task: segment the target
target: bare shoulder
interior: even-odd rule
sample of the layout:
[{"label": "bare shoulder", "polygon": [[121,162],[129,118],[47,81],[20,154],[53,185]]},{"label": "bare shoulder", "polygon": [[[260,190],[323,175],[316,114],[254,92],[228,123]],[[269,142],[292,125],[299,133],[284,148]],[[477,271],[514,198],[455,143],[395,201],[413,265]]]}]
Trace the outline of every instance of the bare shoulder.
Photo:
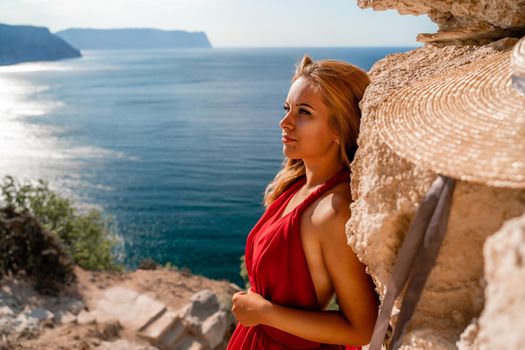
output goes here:
[{"label": "bare shoulder", "polygon": [[326,233],[331,227],[336,226],[344,225],[350,217],[350,204],[352,200],[348,183],[341,183],[332,188],[327,194],[323,196],[315,208],[312,214],[311,219],[312,224],[316,229],[318,231],[320,240],[328,238]]}]

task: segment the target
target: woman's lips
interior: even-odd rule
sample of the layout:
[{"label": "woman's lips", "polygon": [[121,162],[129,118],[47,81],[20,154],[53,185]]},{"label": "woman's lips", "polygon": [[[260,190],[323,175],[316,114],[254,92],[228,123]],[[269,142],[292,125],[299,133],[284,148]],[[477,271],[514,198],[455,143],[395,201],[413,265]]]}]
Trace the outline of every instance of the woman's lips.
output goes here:
[{"label": "woman's lips", "polygon": [[284,136],[283,134],[282,141],[284,143],[288,143],[296,141],[296,140],[291,138],[287,136]]}]

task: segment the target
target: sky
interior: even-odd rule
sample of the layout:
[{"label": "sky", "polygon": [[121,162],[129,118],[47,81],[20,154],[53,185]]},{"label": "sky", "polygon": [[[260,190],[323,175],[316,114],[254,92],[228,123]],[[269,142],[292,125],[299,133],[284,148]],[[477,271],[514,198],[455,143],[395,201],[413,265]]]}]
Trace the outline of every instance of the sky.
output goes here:
[{"label": "sky", "polygon": [[437,26],[426,16],[399,15],[396,10],[376,11],[369,9],[359,9],[356,0],[151,0],[0,0],[0,23],[34,25],[47,27],[53,32],[69,28],[154,28],[170,30],[205,31],[213,47],[337,47],[360,46],[422,46],[416,40],[417,33],[431,33],[437,31]]}]

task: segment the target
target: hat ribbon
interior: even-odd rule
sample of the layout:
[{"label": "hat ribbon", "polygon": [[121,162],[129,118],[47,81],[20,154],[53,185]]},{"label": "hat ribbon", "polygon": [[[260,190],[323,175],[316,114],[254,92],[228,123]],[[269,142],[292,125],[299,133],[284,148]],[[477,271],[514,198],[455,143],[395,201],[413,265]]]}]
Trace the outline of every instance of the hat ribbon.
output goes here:
[{"label": "hat ribbon", "polygon": [[435,263],[447,226],[455,180],[446,176],[439,175],[423,198],[408,231],[403,243],[398,252],[392,274],[388,283],[383,301],[373,332],[369,350],[380,350],[389,324],[393,305],[408,280],[407,290],[404,295],[394,334],[390,344],[389,350],[396,350],[400,346],[401,339],[405,332],[408,323],[418,302],[428,276]]}]

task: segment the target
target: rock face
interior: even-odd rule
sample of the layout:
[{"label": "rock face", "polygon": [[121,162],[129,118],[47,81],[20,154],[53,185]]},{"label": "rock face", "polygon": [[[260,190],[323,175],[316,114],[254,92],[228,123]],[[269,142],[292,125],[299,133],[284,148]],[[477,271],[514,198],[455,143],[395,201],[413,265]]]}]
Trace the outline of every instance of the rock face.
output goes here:
[{"label": "rock face", "polygon": [[492,349],[501,349],[516,350],[523,349],[525,342],[525,334],[517,330],[525,329],[525,318],[523,314],[525,307],[525,293],[523,286],[525,279],[525,214],[520,217],[507,221],[499,232],[487,239],[483,250],[485,261],[485,277],[487,284],[485,291],[486,305],[481,315],[462,335],[458,347],[463,350]]},{"label": "rock face", "polygon": [[126,329],[136,332],[138,336],[146,340],[161,350],[180,349],[214,349],[224,340],[226,331],[231,323],[231,318],[222,310],[216,295],[209,290],[205,289],[193,295],[188,304],[179,310],[168,309],[164,304],[145,294],[141,294],[126,287],[117,286],[106,290],[102,299],[98,300],[95,308],[87,312],[83,311],[77,317],[77,323],[82,324],[96,323],[101,324],[115,323]]},{"label": "rock face", "polygon": [[73,28],[57,32],[56,35],[71,43],[75,46],[83,50],[87,49],[91,50],[106,49],[137,49],[160,48],[212,48],[207,36],[204,32],[189,32],[177,30],[171,31],[152,29],[81,29]]},{"label": "rock face", "polygon": [[498,39],[509,36],[519,37],[525,35],[525,0],[462,0],[458,1],[450,0],[358,0],[358,6],[362,8],[372,8],[376,10],[396,9],[401,14],[410,14],[414,15],[427,14],[433,22],[438,23],[439,29],[438,34],[422,34],[418,35],[418,41],[433,44],[439,46],[453,44],[466,44],[473,45],[485,44]]},{"label": "rock face", "polygon": [[0,24],[0,65],[7,65],[32,61],[49,61],[70,58],[80,57],[81,55],[79,51],[71,46],[58,36],[51,34],[47,28],[30,26],[15,26]]},{"label": "rock face", "polygon": [[205,350],[224,350],[235,327],[235,319],[231,313],[231,295],[241,288],[226,281],[213,281],[202,276],[187,274],[177,269],[138,270],[125,272],[88,271],[75,266],[76,283],[61,291],[60,295],[43,295],[35,291],[26,275],[6,276],[0,280],[0,349],[17,349],[21,350],[38,349],[103,349],[162,350],[182,349]]},{"label": "rock face", "polygon": [[[369,72],[372,81],[361,103],[362,119],[358,151],[352,165],[353,174],[351,188],[354,201],[351,206],[352,215],[347,225],[348,241],[375,280],[378,291],[384,295],[384,288],[392,271],[394,260],[421,198],[429,188],[436,175],[409,162],[400,157],[382,143],[373,123],[377,107],[396,89],[436,74],[445,74],[446,69],[464,65],[497,51],[509,49],[517,40],[504,39],[483,47],[465,46],[452,46],[441,48],[428,46],[401,54],[390,55],[376,63]],[[525,190],[515,190],[499,188],[464,182],[458,182],[454,193],[448,229],[435,266],[430,275],[403,342],[402,349],[455,349],[460,335],[473,319],[479,316],[484,305],[483,250],[485,239],[501,228],[504,222],[525,212]],[[394,308],[393,325],[396,320]]]}]

